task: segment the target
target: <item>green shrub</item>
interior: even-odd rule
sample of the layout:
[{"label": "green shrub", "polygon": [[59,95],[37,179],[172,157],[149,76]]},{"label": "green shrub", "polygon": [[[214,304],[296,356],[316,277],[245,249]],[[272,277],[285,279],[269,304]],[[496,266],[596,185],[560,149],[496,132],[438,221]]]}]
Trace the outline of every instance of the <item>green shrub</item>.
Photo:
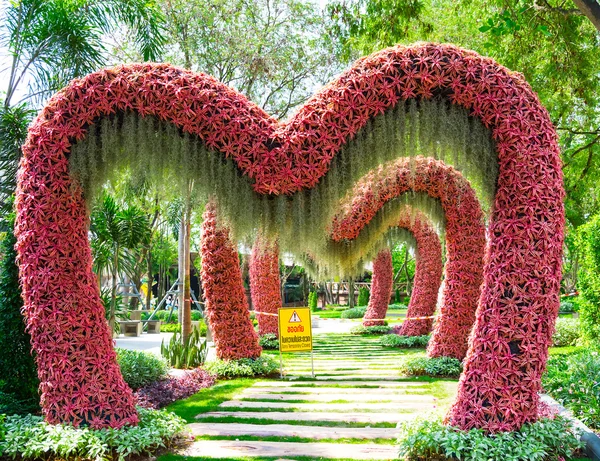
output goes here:
[{"label": "green shrub", "polygon": [[587,223],[578,228],[576,240],[577,248],[579,255],[580,267],[578,273],[578,280],[577,284],[580,294],[578,301],[583,338],[590,344],[598,344],[600,341],[600,215],[596,215]]},{"label": "green shrub", "polygon": [[308,297],[308,306],[313,313],[317,310],[318,298],[318,293],[315,291],[310,291]]},{"label": "green shrub", "polygon": [[387,335],[392,329],[388,326],[386,321],[386,325],[368,326],[359,325],[354,327],[349,332],[354,335]]},{"label": "green shrub", "polygon": [[597,380],[600,375],[600,352],[586,349],[567,355],[551,356],[547,364],[547,370],[542,380],[544,390],[564,406],[572,411],[576,417],[594,429],[600,429],[600,387]]},{"label": "green shrub", "polygon": [[30,398],[20,399],[15,392],[7,393],[0,391],[0,415],[13,415],[36,414],[40,414],[40,409],[39,398]]},{"label": "green shrub", "polygon": [[206,341],[201,338],[199,329],[193,328],[191,334],[183,344],[180,333],[174,333],[168,345],[164,345],[164,339],[161,344],[161,354],[173,368],[184,369],[196,368],[204,364],[208,351]]},{"label": "green shrub", "polygon": [[380,342],[381,346],[385,347],[404,348],[426,348],[430,339],[430,335],[416,336],[406,336],[394,334],[390,334],[382,337]]},{"label": "green shrub", "polygon": [[120,429],[110,429],[94,430],[87,428],[75,428],[69,425],[49,425],[42,418],[30,415],[6,417],[5,428],[6,434],[4,440],[0,441],[0,453],[7,457],[26,460],[45,459],[91,460],[98,461],[116,459],[123,461],[131,455],[147,457],[159,449],[173,445],[186,431],[185,421],[171,412],[160,410],[150,410],[138,408],[140,423],[136,426],[126,426]]},{"label": "green shrub", "polygon": [[567,300],[565,300],[560,302],[560,306],[559,311],[560,314],[569,314],[577,311],[576,305],[573,301]]},{"label": "green shrub", "polygon": [[269,356],[262,356],[256,359],[222,360],[217,359],[206,363],[205,369],[211,373],[216,375],[220,379],[231,379],[245,377],[265,377],[276,376],[279,372],[279,363],[273,358]]},{"label": "green shrub", "polygon": [[460,360],[450,357],[436,357],[432,358],[426,357],[419,357],[410,359],[403,363],[400,368],[400,372],[408,376],[420,376],[443,377],[458,378],[462,372],[462,364]]},{"label": "green shrub", "polygon": [[363,318],[366,312],[366,307],[353,307],[355,308],[346,309],[341,313],[340,317],[346,319],[354,319]]},{"label": "green shrub", "polygon": [[[4,441],[6,436],[6,424],[5,426],[6,420],[6,415],[2,414],[0,414],[0,442]],[[0,450],[0,455],[2,455],[2,450]]]},{"label": "green shrub", "polygon": [[393,303],[388,306],[388,310],[407,310],[408,308],[408,306],[404,304],[400,303]]},{"label": "green shrub", "polygon": [[[2,354],[0,361],[0,413],[19,414],[39,411],[39,402],[37,369],[32,352],[29,334],[25,330],[25,322],[21,312],[23,304],[18,276],[18,267],[16,263],[15,237],[12,231],[6,232],[0,242],[0,254],[2,255],[0,263],[0,350]],[[6,223],[7,227],[12,230],[14,222],[14,215],[10,215]]]},{"label": "green shrub", "polygon": [[[160,330],[162,332],[181,333],[181,325],[178,323],[161,323]],[[207,333],[207,326],[204,321],[200,321],[198,325],[200,336],[206,337]]]},{"label": "green shrub", "polygon": [[181,331],[181,325],[178,323],[161,323],[160,328],[160,332],[163,333],[167,332],[172,333],[180,333]]},{"label": "green shrub", "polygon": [[357,301],[357,305],[360,306],[367,306],[369,301],[370,295],[370,291],[365,287],[360,287]]},{"label": "green shrub", "polygon": [[133,390],[136,390],[147,385],[166,377],[169,368],[165,360],[157,357],[153,354],[141,351],[137,351],[124,349],[116,349],[118,362],[124,379]]},{"label": "green shrub", "polygon": [[559,318],[556,322],[556,329],[552,339],[553,345],[557,347],[570,346],[576,346],[580,338],[580,324],[579,319]]},{"label": "green shrub", "polygon": [[265,350],[279,350],[279,341],[277,335],[270,333],[262,335],[259,339],[259,345]]},{"label": "green shrub", "polygon": [[[173,310],[172,314],[170,309],[165,310],[161,309],[161,310],[156,311],[152,317],[153,320],[160,320],[165,324],[175,324],[179,322],[178,315],[178,310]],[[197,310],[191,310],[191,321],[198,321],[203,320],[203,316],[201,312]],[[151,311],[142,311],[142,320],[148,320],[153,311]]]},{"label": "green shrub", "polygon": [[575,452],[583,448],[584,444],[578,438],[579,432],[568,419],[557,417],[553,419],[544,418],[534,423],[525,424],[517,431],[488,434],[478,428],[464,431],[452,426],[444,425],[440,419],[431,420],[417,419],[402,424],[399,440],[399,458],[408,461],[435,460],[485,461],[489,460],[524,461],[562,461],[572,458]]}]

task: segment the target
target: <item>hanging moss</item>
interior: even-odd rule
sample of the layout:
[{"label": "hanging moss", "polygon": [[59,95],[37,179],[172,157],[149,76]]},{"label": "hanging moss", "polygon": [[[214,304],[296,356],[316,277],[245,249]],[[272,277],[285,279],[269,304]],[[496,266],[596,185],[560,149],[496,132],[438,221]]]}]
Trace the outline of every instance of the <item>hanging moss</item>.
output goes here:
[{"label": "hanging moss", "polygon": [[[132,174],[144,176],[156,184],[179,184],[183,187],[191,179],[195,180],[195,192],[202,201],[214,196],[221,216],[231,230],[232,238],[239,241],[252,242],[258,228],[262,228],[267,237],[279,239],[281,250],[300,256],[307,252],[317,258],[321,267],[318,272],[348,274],[358,271],[360,263],[373,255],[375,241],[383,236],[381,229],[396,211],[392,207],[381,212],[377,222],[364,231],[366,235],[342,248],[332,247],[329,241],[328,226],[338,209],[340,203],[359,179],[380,166],[399,157],[435,157],[455,166],[470,180],[484,208],[489,211],[495,191],[497,174],[497,163],[495,147],[488,130],[463,109],[439,99],[401,102],[393,108],[369,121],[336,155],[328,172],[313,189],[302,191],[292,196],[261,196],[255,193],[248,178],[242,174],[230,159],[225,159],[221,153],[209,150],[201,139],[153,117],[143,117],[133,113],[119,113],[98,121],[88,128],[88,135],[72,147],[70,159],[71,173],[81,182],[88,201],[96,195],[104,183],[124,168],[131,168]],[[417,195],[403,199],[429,215],[434,222],[441,223],[443,218],[442,208]]]}]

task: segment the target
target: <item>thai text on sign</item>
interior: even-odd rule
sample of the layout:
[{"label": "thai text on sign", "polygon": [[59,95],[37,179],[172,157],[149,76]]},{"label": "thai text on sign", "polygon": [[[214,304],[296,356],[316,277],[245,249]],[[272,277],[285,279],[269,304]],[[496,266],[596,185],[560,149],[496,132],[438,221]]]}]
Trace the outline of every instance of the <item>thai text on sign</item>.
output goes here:
[{"label": "thai text on sign", "polygon": [[281,352],[289,352],[312,351],[312,345],[311,313],[309,308],[303,307],[301,308],[280,308],[278,312],[279,314],[279,343]]}]

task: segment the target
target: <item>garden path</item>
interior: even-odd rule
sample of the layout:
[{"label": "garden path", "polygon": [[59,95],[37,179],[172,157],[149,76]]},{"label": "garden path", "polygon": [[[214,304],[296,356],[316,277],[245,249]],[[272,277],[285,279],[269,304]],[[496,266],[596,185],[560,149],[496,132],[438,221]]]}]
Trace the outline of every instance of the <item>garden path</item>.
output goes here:
[{"label": "garden path", "polygon": [[[190,428],[196,439],[184,455],[198,459],[218,458],[237,459],[290,459],[309,458],[381,460],[397,458],[396,439],[398,422],[409,420],[425,413],[445,411],[456,390],[456,382],[425,379],[419,380],[402,378],[399,371],[400,362],[409,356],[424,355],[424,350],[414,351],[381,348],[378,337],[363,337],[346,334],[326,334],[314,336],[314,361],[316,380],[311,378],[311,358],[309,353],[283,354],[285,380],[256,381],[220,405],[218,410],[200,414]],[[277,357],[279,352],[264,352]]]}]

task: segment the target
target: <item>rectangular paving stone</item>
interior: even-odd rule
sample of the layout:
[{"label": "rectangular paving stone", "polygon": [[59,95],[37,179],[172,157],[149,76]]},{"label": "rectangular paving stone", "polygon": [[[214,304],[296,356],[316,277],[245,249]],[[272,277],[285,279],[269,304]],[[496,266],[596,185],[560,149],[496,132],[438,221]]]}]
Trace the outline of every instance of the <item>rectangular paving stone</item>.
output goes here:
[{"label": "rectangular paving stone", "polygon": [[375,439],[379,438],[388,439],[396,439],[399,431],[395,428],[354,428],[332,427],[313,426],[282,424],[260,424],[228,423],[209,423],[208,422],[187,424],[194,436],[241,436],[272,437],[300,437],[313,439],[317,440],[322,439],[338,439],[342,438],[359,439]]},{"label": "rectangular paving stone", "polygon": [[393,387],[399,387],[422,386],[427,385],[430,383],[419,381],[389,381],[367,380],[362,381],[350,380],[336,380],[330,383],[321,381],[312,381],[300,382],[296,380],[292,381],[262,381],[258,382],[253,386],[268,387],[304,387],[305,383],[315,386],[324,387],[331,385],[356,386],[375,386],[388,388]]},{"label": "rectangular paving stone", "polygon": [[406,421],[415,418],[417,414],[411,413],[379,413],[375,412],[363,413],[358,413],[296,412],[281,412],[275,411],[261,412],[229,411],[203,413],[196,416],[197,419],[212,418],[233,417],[241,419],[268,419],[278,421],[303,421],[308,423],[318,421],[330,422],[363,423],[397,423],[401,421]]},{"label": "rectangular paving stone", "polygon": [[268,457],[273,457],[293,459],[299,456],[322,458],[342,458],[360,460],[397,460],[397,448],[393,445],[360,444],[313,443],[275,442],[212,440],[193,442],[183,454],[187,456],[210,458]]},{"label": "rectangular paving stone", "polygon": [[[304,395],[341,394],[356,396],[365,394],[378,395],[399,395],[411,390],[419,391],[421,388],[415,386],[376,388],[354,388],[332,387],[326,387],[322,386],[316,387],[263,387],[254,386],[246,388],[243,392],[244,394],[251,393],[276,394],[284,392],[287,393],[296,393],[300,396]],[[428,387],[424,386],[422,390],[427,391]]]},{"label": "rectangular paving stone", "polygon": [[427,402],[432,401],[432,397],[428,395],[387,394],[383,395],[380,394],[370,393],[368,391],[361,394],[353,394],[340,392],[336,393],[322,394],[297,394],[263,393],[243,392],[233,398],[242,399],[265,400],[279,400],[283,401],[304,400],[316,402],[330,402],[336,400],[344,400],[360,402],[377,401],[399,402],[414,401],[420,401]]},{"label": "rectangular paving stone", "polygon": [[403,402],[371,403],[358,402],[352,403],[310,403],[276,402],[246,401],[234,400],[223,402],[218,406],[222,408],[238,408],[242,409],[249,408],[256,408],[275,409],[279,408],[290,409],[296,409],[306,411],[346,411],[350,412],[371,411],[379,411],[383,410],[390,411],[429,411],[435,408],[435,400],[430,396],[430,401],[418,400],[407,400]]}]

